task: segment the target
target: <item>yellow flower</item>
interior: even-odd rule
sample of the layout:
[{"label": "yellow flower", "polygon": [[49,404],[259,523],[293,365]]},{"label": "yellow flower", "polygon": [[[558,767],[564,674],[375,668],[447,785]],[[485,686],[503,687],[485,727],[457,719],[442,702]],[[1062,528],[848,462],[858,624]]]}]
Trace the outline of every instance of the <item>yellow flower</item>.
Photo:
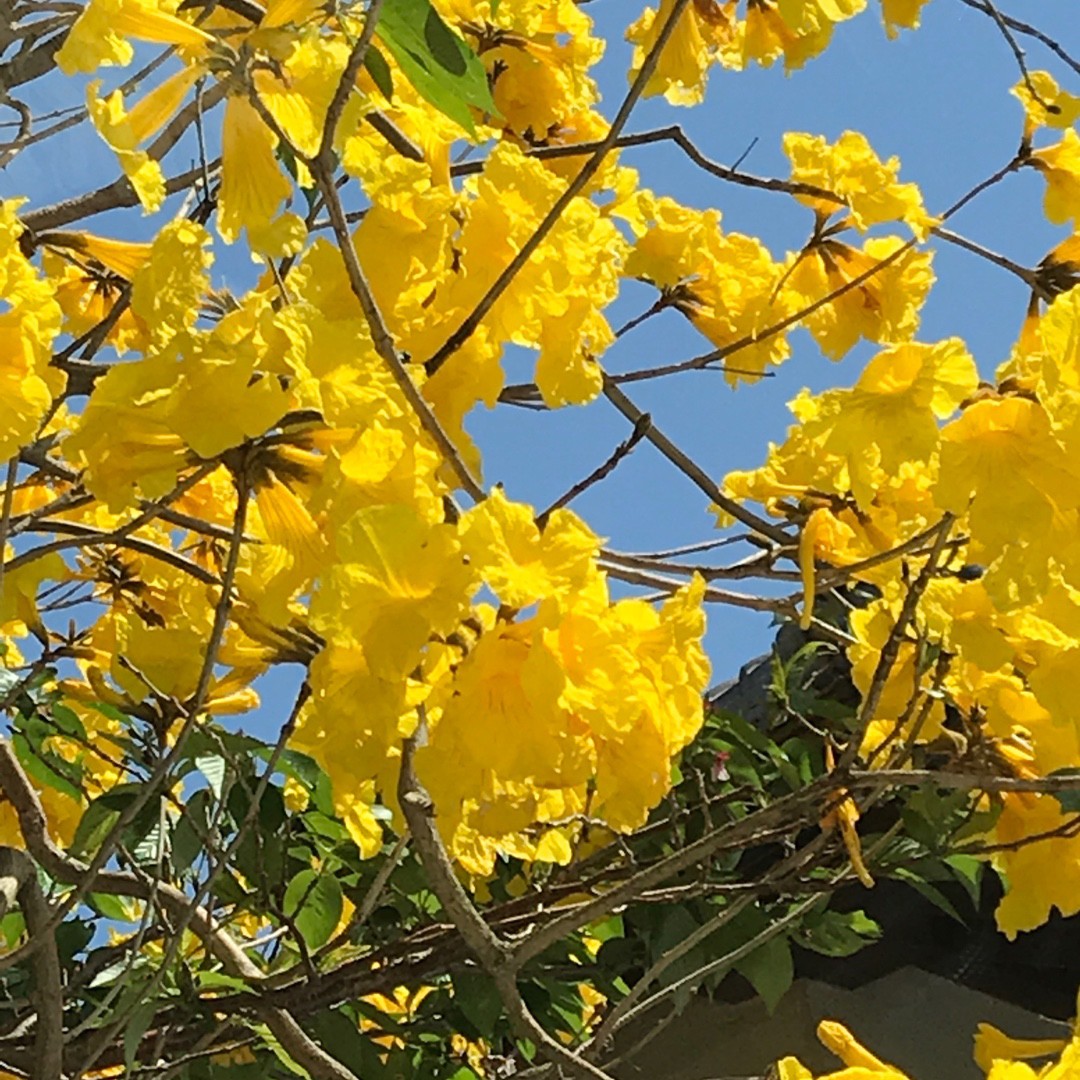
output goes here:
[{"label": "yellow flower", "polygon": [[[677,105],[693,105],[703,101],[707,70],[720,48],[729,44],[735,34],[734,2],[721,3],[716,0],[692,0],[683,10],[663,49],[658,62],[646,85],[645,97],[663,93],[668,101]],[[626,38],[636,46],[629,76],[632,81],[653,48],[661,30],[669,21],[675,0],[661,0],[659,11],[647,7],[641,17],[627,30]]]},{"label": "yellow flower", "polygon": [[583,586],[596,572],[595,562],[601,542],[572,511],[561,509],[552,514],[542,534],[536,525],[532,509],[524,504],[510,502],[497,487],[484,502],[463,515],[459,525],[462,548],[474,570],[508,607],[522,608],[547,597],[566,597]]},{"label": "yellow flower", "polygon": [[[792,164],[791,180],[814,185],[838,196],[848,208],[853,223],[861,230],[890,220],[903,220],[920,240],[925,239],[933,222],[923,205],[921,193],[915,183],[898,183],[899,158],[893,157],[882,163],[863,134],[849,130],[830,146],[824,138],[798,133],[789,133],[784,136],[783,147]],[[836,204],[811,196],[799,195],[798,200],[829,215],[837,209]]]},{"label": "yellow flower", "polygon": [[225,243],[232,243],[242,228],[266,229],[281,203],[291,192],[291,186],[282,173],[274,153],[278,140],[262,120],[250,102],[242,96],[231,94],[226,103],[222,135],[222,181],[219,197],[218,228]]},{"label": "yellow flower", "polygon": [[51,365],[53,342],[60,329],[62,313],[55,296],[55,284],[41,276],[23,254],[19,245],[23,229],[16,216],[21,200],[0,201],[0,294],[6,302],[0,314],[0,460],[6,460],[34,439],[42,420],[63,388],[64,375]]},{"label": "yellow flower", "polygon": [[154,0],[91,0],[82,11],[57,54],[57,64],[66,76],[79,72],[92,73],[98,66],[110,64],[127,65],[134,56],[134,50],[128,38],[168,45],[201,47],[214,39],[207,32],[172,14],[173,5]]},{"label": "yellow flower", "polygon": [[451,526],[429,524],[412,508],[399,504],[364,508],[337,526],[334,538],[337,562],[329,569],[311,603],[312,625],[332,641],[360,645],[372,673],[388,679],[403,679],[416,668],[422,648],[433,633],[451,633],[462,616],[475,578]]},{"label": "yellow flower", "polygon": [[286,777],[283,787],[283,802],[290,813],[302,813],[307,807],[310,800],[310,793],[307,787],[294,777]]},{"label": "yellow flower", "polygon": [[184,68],[148,94],[130,111],[125,110],[121,90],[115,90],[106,100],[99,97],[100,81],[92,81],[87,88],[87,105],[91,120],[99,135],[115,153],[123,171],[130,181],[146,214],[158,210],[165,198],[164,176],[160,164],[137,147],[162,127],[174,113],[201,73],[195,68]]},{"label": "yellow flower", "polygon": [[603,55],[604,43],[592,33],[593,20],[571,0],[548,0],[541,4],[488,5],[481,19],[470,2],[460,14],[462,31],[471,39],[488,72],[499,121],[505,123],[506,129],[530,145],[542,145],[568,126],[572,118],[591,109],[600,98],[595,84],[587,72]]},{"label": "yellow flower", "polygon": [[1067,835],[1023,843],[1028,838],[1062,828],[1070,818],[1051,795],[1002,799],[1003,808],[992,833],[993,842],[1004,847],[993,856],[993,864],[1008,880],[1008,891],[999,904],[995,914],[998,928],[1011,940],[1020,932],[1034,929],[1046,922],[1055,906],[1066,918],[1080,912],[1080,839]]},{"label": "yellow flower", "polygon": [[979,1023],[974,1042],[974,1060],[983,1071],[989,1073],[995,1062],[1048,1056],[1063,1050],[1067,1044],[1065,1039],[1024,1040],[1011,1038],[989,1023]]},{"label": "yellow flower", "polygon": [[738,350],[725,377],[734,386],[739,380],[754,381],[771,364],[780,364],[790,353],[785,334],[777,333],[758,341],[752,340],[762,331],[774,326],[793,312],[795,299],[789,291],[777,291],[784,272],[758,240],[735,233],[723,234],[719,228],[720,214],[713,210],[701,211],[683,207],[670,198],[649,199],[648,224],[641,232],[625,264],[624,274],[648,281],[661,290],[663,300],[681,312],[719,349],[745,340],[746,345]]},{"label": "yellow flower", "polygon": [[725,49],[723,59],[728,66],[744,67],[750,59],[769,67],[782,53],[787,72],[799,69],[810,59],[818,55],[828,46],[835,24],[853,17],[864,9],[866,0],[748,0],[745,19],[739,24],[739,34],[733,47]]},{"label": "yellow flower", "polygon": [[881,0],[882,15],[888,37],[892,40],[898,36],[898,28],[917,29],[920,24],[921,9],[929,0]]},{"label": "yellow flower", "polygon": [[919,326],[919,312],[935,279],[931,267],[933,252],[910,249],[885,265],[879,265],[903,247],[899,237],[874,237],[866,240],[861,251],[834,239],[814,243],[797,257],[783,293],[788,309],[802,310],[842,289],[856,279],[868,275],[859,285],[848,288],[804,317],[803,322],[825,354],[838,361],[862,338],[884,344],[911,340]]},{"label": "yellow flower", "polygon": [[[569,205],[559,221],[486,318],[485,325],[495,339],[541,349],[543,360],[537,371],[537,381],[548,405],[587,400],[599,392],[599,374],[591,363],[614,339],[602,311],[618,294],[620,265],[627,246],[615,224],[589,198],[579,197]],[[460,313],[471,310],[565,188],[561,180],[539,162],[525,157],[515,146],[504,142],[490,154],[481,177],[465,181],[466,199],[460,210],[466,219],[453,244],[458,271],[449,276],[446,289],[437,291],[428,322],[443,311],[450,313],[454,325]]]},{"label": "yellow flower", "polygon": [[1068,128],[1063,134],[1061,142],[1034,152],[1030,159],[1032,165],[1042,173],[1047,185],[1044,200],[1044,207],[1047,218],[1057,225],[1072,220],[1075,225],[1080,218],[1080,137],[1074,128]]},{"label": "yellow flower", "polygon": [[1010,91],[1023,105],[1025,116],[1025,138],[1030,139],[1038,128],[1044,126],[1061,129],[1069,129],[1080,117],[1080,98],[1061,89],[1049,73],[1040,69],[1029,73],[1029,80],[1021,79]]},{"label": "yellow flower", "polygon": [[[824,832],[837,827],[855,873],[863,887],[872,888],[875,883],[865,864],[856,825],[860,815],[857,805],[846,789],[841,788],[830,796],[831,810],[820,820],[820,826]],[[853,1042],[853,1049],[833,1028],[827,1029],[834,1042],[828,1042],[819,1027],[819,1038],[847,1064],[864,1066],[866,1062],[849,1060],[849,1056],[857,1057],[862,1048]],[[831,744],[825,743],[825,768],[830,771],[834,768],[834,758]]]},{"label": "yellow flower", "polygon": [[778,1061],[775,1066],[777,1074],[777,1080],[813,1080],[812,1073],[795,1058],[789,1056]]},{"label": "yellow flower", "polygon": [[204,249],[210,244],[210,236],[202,226],[186,220],[175,220],[159,230],[152,244],[150,256],[132,277],[131,309],[149,328],[150,342],[155,349],[161,350],[176,336],[193,328],[198,314],[198,306],[209,285],[208,269],[212,263],[212,256]]},{"label": "yellow flower", "polygon": [[989,562],[1013,544],[1029,543],[1027,558],[1044,566],[1049,560],[1055,517],[1080,506],[1080,474],[1056,438],[1050,416],[1041,405],[1025,397],[1003,397],[976,401],[942,431],[940,474],[935,495],[940,506],[957,514],[970,513],[972,538]]},{"label": "yellow flower", "polygon": [[861,508],[868,509],[876,493],[878,469],[895,476],[903,462],[929,462],[939,444],[938,420],[948,417],[975,388],[979,379],[974,361],[958,338],[933,344],[914,343],[887,348],[869,362],[852,390],[831,390],[815,397],[799,397],[791,406],[803,424],[802,435],[845,461],[851,490]]},{"label": "yellow flower", "polygon": [[849,1030],[840,1022],[829,1020],[823,1020],[818,1025],[817,1034],[820,1041],[851,1070],[864,1070],[869,1073],[890,1076],[902,1076],[894,1067],[883,1062],[858,1042]]},{"label": "yellow flower", "polygon": [[846,561],[841,553],[854,537],[853,529],[837,519],[827,508],[819,507],[812,512],[801,530],[798,557],[804,594],[803,608],[799,626],[804,630],[809,629],[813,615],[816,587],[816,560],[820,559],[836,563]]}]

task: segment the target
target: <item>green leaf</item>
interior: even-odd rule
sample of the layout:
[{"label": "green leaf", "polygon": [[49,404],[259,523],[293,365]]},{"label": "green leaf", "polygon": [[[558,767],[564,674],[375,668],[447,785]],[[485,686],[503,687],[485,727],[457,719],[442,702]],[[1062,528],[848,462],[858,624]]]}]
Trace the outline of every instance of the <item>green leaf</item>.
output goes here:
[{"label": "green leaf", "polygon": [[72,854],[78,857],[96,851],[114,826],[120,815],[119,811],[99,798],[88,806],[78,824],[72,843]]},{"label": "green leaf", "polygon": [[471,106],[489,114],[496,114],[484,65],[470,48],[441,18],[428,0],[387,0],[382,9],[377,27],[377,35],[397,62],[405,76],[421,96],[441,112],[458,123],[472,135],[475,130]]},{"label": "green leaf", "polygon": [[936,887],[911,870],[901,867],[896,867],[891,871],[891,875],[907,883],[933,905],[965,927],[967,922],[947,897]]},{"label": "green leaf", "polygon": [[495,1033],[495,1028],[503,1010],[503,1005],[491,978],[485,975],[465,970],[454,974],[453,978],[455,1003],[463,1015],[475,1029],[477,1034],[482,1038],[490,1040]]},{"label": "green leaf", "polygon": [[158,864],[164,855],[165,848],[164,833],[160,819],[134,846],[131,853],[136,862],[143,866]]},{"label": "green leaf", "polygon": [[196,757],[195,762],[196,768],[201,772],[214,794],[216,799],[221,800],[227,766],[225,760],[222,756],[215,754]]},{"label": "green leaf", "polygon": [[128,720],[127,714],[115,706],[105,702],[94,701],[88,703],[88,707],[93,709],[105,717],[111,720],[125,724]]},{"label": "green leaf", "polygon": [[237,993],[245,993],[254,994],[255,990],[243,979],[220,971],[197,971],[195,975],[195,979],[200,989],[220,989],[227,990]]},{"label": "green leaf", "polygon": [[124,1033],[124,1043],[125,1071],[130,1072],[137,1056],[139,1046],[145,1033],[153,1020],[157,1012],[157,1003],[152,1001],[143,1003],[135,1009],[127,1023]]},{"label": "green leaf", "polygon": [[[277,759],[276,770],[286,776],[294,778],[308,788],[313,788],[325,774],[317,762],[308,755],[298,751],[286,748],[280,754]],[[256,756],[268,762],[274,749],[266,746],[256,752]]]},{"label": "green leaf", "polygon": [[735,969],[748,980],[765,1003],[769,1014],[773,1012],[793,982],[794,976],[794,965],[790,945],[786,936],[778,935],[761,946],[735,965]]},{"label": "green leaf", "polygon": [[17,757],[28,774],[43,786],[57,791],[68,796],[78,803],[82,803],[82,794],[79,789],[65,773],[73,774],[73,779],[78,779],[78,770],[55,754],[45,754],[41,756],[33,749],[26,735],[17,732],[12,738]]},{"label": "green leaf", "polygon": [[291,917],[309,950],[317,949],[328,940],[341,919],[343,907],[343,896],[341,887],[336,878],[329,874],[320,874],[313,870],[304,870],[297,874],[289,884],[284,897],[284,912]]},{"label": "green leaf", "polygon": [[330,817],[317,811],[308,811],[303,816],[303,820],[307,828],[317,835],[325,837],[336,842],[345,838],[348,834],[344,825]]},{"label": "green leaf", "polygon": [[290,1072],[300,1077],[310,1080],[310,1075],[306,1069],[295,1061],[284,1048],[266,1025],[262,1024],[252,1024],[251,1029],[257,1033],[265,1045],[269,1048],[280,1063]]},{"label": "green leaf", "polygon": [[380,50],[372,42],[364,58],[364,67],[388,103],[393,99],[393,85],[391,69],[386,59]]},{"label": "green leaf", "polygon": [[103,969],[97,973],[89,984],[89,988],[94,989],[109,985],[121,976],[125,976],[125,981],[129,981],[136,971],[147,966],[149,962],[143,955],[132,958],[123,958]]},{"label": "green leaf", "polygon": [[624,921],[621,915],[614,915],[605,919],[592,923],[585,929],[588,936],[602,943],[612,939],[625,937]]},{"label": "green leaf", "polygon": [[58,703],[53,703],[48,710],[57,727],[66,734],[76,738],[85,740],[87,736],[84,725],[76,713],[68,707]]},{"label": "green leaf", "polygon": [[206,809],[210,794],[205,788],[195,792],[185,805],[184,812],[180,819],[173,824],[171,842],[172,865],[176,871],[182,873],[190,868],[205,849],[204,838],[209,833],[209,826]]},{"label": "green leaf", "polygon": [[861,910],[845,913],[832,910],[826,910],[806,920],[799,932],[798,943],[815,952],[832,957],[844,957],[852,955],[881,937],[881,927]]},{"label": "green leaf", "polygon": [[0,922],[0,935],[8,949],[12,949],[20,940],[26,929],[25,919],[21,911],[8,912]]},{"label": "green leaf", "polygon": [[982,873],[985,865],[983,861],[972,855],[957,854],[948,857],[945,861],[969,894],[973,904],[977,907],[979,902]]},{"label": "green leaf", "polygon": [[321,1011],[306,1022],[312,1031],[325,1047],[332,1047],[335,1058],[356,1076],[369,1080],[386,1073],[378,1054],[378,1048],[367,1034],[360,1031],[357,1020],[341,1007]]},{"label": "green leaf", "polygon": [[104,917],[115,922],[133,922],[131,911],[119,897],[108,894],[96,893],[91,893],[87,898],[88,905]]}]

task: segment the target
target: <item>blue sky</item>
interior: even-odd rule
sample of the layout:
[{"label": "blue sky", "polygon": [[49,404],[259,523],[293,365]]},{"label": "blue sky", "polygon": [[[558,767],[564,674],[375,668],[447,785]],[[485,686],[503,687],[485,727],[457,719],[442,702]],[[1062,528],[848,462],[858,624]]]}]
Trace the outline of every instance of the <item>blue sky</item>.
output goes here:
[{"label": "blue sky", "polygon": [[[643,103],[628,126],[632,132],[679,121],[707,156],[731,164],[754,143],[742,167],[761,175],[787,176],[788,165],[780,150],[784,131],[803,131],[833,139],[848,128],[863,132],[882,157],[900,156],[903,179],[919,182],[929,209],[936,213],[1010,159],[1019,141],[1023,113],[1008,91],[1019,77],[1015,59],[992,20],[954,0],[929,0],[922,30],[889,42],[881,26],[874,0],[864,15],[838,27],[828,52],[788,78],[780,68],[735,73],[714,68],[704,104],[693,110],[674,109],[660,98]],[[852,383],[874,348],[860,346],[839,366],[824,358],[804,331],[792,335],[793,357],[770,379],[732,391],[716,373],[698,373],[631,387],[631,396],[718,480],[729,470],[762,463],[769,440],[781,440],[790,418],[785,405],[803,385],[817,390]],[[602,399],[587,407],[547,414],[505,408],[475,412],[468,425],[484,450],[486,481],[503,481],[510,496],[543,506],[602,461],[628,432],[627,423]],[[593,528],[624,552],[665,548],[716,536],[704,497],[649,446],[641,445],[610,479],[574,504]],[[937,283],[924,310],[920,341],[958,335],[966,340],[985,375],[1006,355],[1021,323],[1027,298],[1022,282],[966,252],[935,242]],[[698,171],[668,146],[625,151],[622,160],[640,169],[644,183],[689,205],[721,209],[725,228],[759,236],[778,258],[803,245],[812,215],[788,196],[733,187]],[[1042,217],[1043,180],[1029,169],[979,198],[951,222],[959,232],[1031,266],[1065,235]],[[110,180],[117,172],[111,154],[85,125],[17,159],[0,177],[0,196],[28,195],[36,207]],[[676,312],[666,312],[630,334],[602,359],[615,372],[688,358],[708,345]],[[710,611],[709,647],[717,680],[733,675],[741,663],[767,647],[773,633],[767,616],[716,608]],[[630,51],[622,35],[644,5],[620,0],[592,0],[585,9],[610,43],[598,72],[605,113],[613,115],[625,90]],[[1040,27],[1080,55],[1080,27],[1074,0],[1008,0],[1003,9]],[[128,211],[89,220],[87,228],[134,238],[162,222]],[[39,110],[77,103],[81,85],[54,78],[32,87],[33,106]],[[1048,68],[1066,89],[1080,93],[1080,79],[1038,44],[1025,38],[1031,68]],[[655,297],[650,289],[629,282],[610,316],[614,325],[646,309]],[[237,286],[252,274],[244,254],[216,244],[217,272]],[[522,381],[531,371],[531,358],[517,354],[507,359],[508,382]],[[169,172],[185,168],[194,149],[186,144],[171,156]],[[1057,141],[1051,132],[1036,143]]]}]

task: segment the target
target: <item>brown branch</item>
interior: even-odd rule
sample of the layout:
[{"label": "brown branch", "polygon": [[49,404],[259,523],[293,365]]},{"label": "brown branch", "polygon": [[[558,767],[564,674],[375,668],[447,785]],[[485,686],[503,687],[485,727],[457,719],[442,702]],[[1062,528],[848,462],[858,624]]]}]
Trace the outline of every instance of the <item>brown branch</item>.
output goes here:
[{"label": "brown branch", "polygon": [[[1080,62],[1072,57],[1058,42],[1042,31],[1032,25],[1004,13],[1000,13],[1002,21],[1010,28],[1024,35],[1033,37],[1061,59],[1066,64],[1080,75]],[[961,0],[965,5],[989,15],[990,11],[985,0]]]},{"label": "brown branch", "polygon": [[[155,518],[158,512],[157,507],[176,500],[218,467],[218,462],[208,462],[202,464],[183,480],[176,484],[172,491],[160,500],[145,504],[146,508],[130,521],[107,534],[109,542],[118,543]],[[11,571],[54,552],[87,545],[85,536],[75,536],[50,541],[12,557],[5,564],[7,571]],[[28,523],[20,531],[29,531],[31,527]],[[52,512],[54,508],[50,506],[41,509]],[[89,495],[85,501],[93,501]],[[72,508],[65,505],[64,510]]]},{"label": "brown branch", "polygon": [[[667,142],[674,143],[697,166],[722,180],[755,189],[811,197],[843,205],[843,200],[834,193],[811,184],[777,178],[762,178],[713,161],[703,154],[679,125],[671,125],[642,132],[619,135],[610,149],[622,149]],[[529,148],[525,156],[546,160],[589,155],[597,152],[603,145],[603,139],[566,145]],[[484,160],[451,166],[451,175],[456,177],[481,173],[485,166]]]},{"label": "brown branch", "polygon": [[[127,548],[174,567],[209,585],[220,585],[220,580],[213,573],[179,553],[134,536],[117,536],[115,532],[63,520],[48,520],[36,524],[24,531],[34,533],[52,533],[67,534],[73,537],[73,544],[68,546],[87,547],[115,546]],[[0,583],[4,567],[0,565]]]},{"label": "brown branch", "polygon": [[617,446],[610,456],[582,480],[574,484],[535,518],[536,524],[542,532],[552,514],[557,510],[566,506],[594,485],[604,479],[614,471],[622,460],[628,456],[634,448],[646,435],[651,423],[651,418],[648,413],[644,413],[635,424],[629,437]]},{"label": "brown branch", "polygon": [[[513,950],[494,933],[475,908],[455,873],[441,838],[434,824],[435,808],[430,796],[417,778],[414,767],[415,739],[411,738],[403,743],[398,798],[430,886],[457,930],[494,984],[513,1028],[520,1039],[531,1040],[550,1061],[584,1080],[610,1080],[607,1074],[558,1042],[535,1020],[522,998],[517,985],[518,965]],[[426,735],[426,721],[421,711],[421,733]]]},{"label": "brown branch", "polygon": [[[795,542],[784,530],[749,511],[740,503],[724,494],[708,474],[663,434],[651,420],[645,436],[664,456],[699,487],[709,498],[726,512],[758,534],[784,546],[790,546]],[[633,403],[617,384],[617,377],[604,374],[603,392],[608,399],[636,428],[646,414]]]},{"label": "brown branch", "polygon": [[62,1080],[63,1072],[62,1054],[64,1046],[63,1015],[63,989],[57,943],[49,922],[49,907],[38,881],[36,866],[26,852],[9,846],[0,846],[0,918],[17,905],[22,909],[30,939],[41,939],[34,955],[35,986],[33,996],[37,1017],[34,1050],[33,1080]]},{"label": "brown branch", "polygon": [[375,32],[384,0],[371,0],[360,35],[352,48],[327,110],[319,148],[314,160],[325,161],[331,153],[337,126],[355,84],[356,79],[365,60]]},{"label": "brown branch", "polygon": [[605,916],[620,906],[631,901],[642,892],[660,884],[701,861],[726,850],[747,847],[765,838],[785,833],[805,822],[817,820],[824,800],[839,787],[839,781],[834,776],[823,776],[797,791],[781,797],[765,807],[715,829],[682,849],[633,874],[617,886],[534,929],[518,943],[515,949],[516,960],[523,964],[580,927]]},{"label": "brown branch", "polygon": [[1026,268],[1012,260],[951,230],[936,226],[932,232],[941,239],[945,240],[1013,273],[1033,289],[1038,289],[1038,274],[1036,270]]},{"label": "brown branch", "polygon": [[[618,385],[676,374],[681,372],[706,368],[738,352],[768,339],[790,328],[808,316],[854,289],[864,284],[916,246],[917,240],[912,238],[863,272],[824,296],[778,322],[728,344],[687,360],[608,377],[612,383]],[[946,210],[941,216],[942,223],[952,217],[977,196],[1022,166],[1027,158],[1019,154],[1004,166],[972,188]]]},{"label": "brown branch", "polygon": [[[793,616],[795,608],[793,601],[786,598],[774,598],[755,596],[723,590],[710,586],[705,589],[704,598],[705,602],[722,603],[751,610],[772,612]],[[601,557],[598,561],[598,566],[611,577],[624,582],[646,586],[672,593],[685,586],[686,582],[643,570],[621,565]]]},{"label": "brown branch", "polygon": [[931,550],[916,579],[909,587],[893,628],[880,653],[879,658],[856,718],[852,735],[837,765],[837,771],[842,773],[849,769],[860,751],[863,737],[870,723],[874,718],[888,679],[899,655],[900,647],[916,615],[919,602],[934,576],[938,561],[955,520],[954,514],[946,512],[936,527],[936,536]]},{"label": "brown branch", "polygon": [[[50,838],[47,819],[39,798],[6,738],[0,738],[0,786],[15,811],[29,853],[37,863],[58,882],[79,886],[88,880],[95,891],[147,900],[154,898],[179,917],[187,912],[190,900],[181,890],[162,882],[150,882],[125,871],[93,870],[60,849]],[[307,1035],[293,1017],[281,1009],[259,1005],[259,1010],[271,1031],[290,1055],[318,1080],[356,1080],[355,1075],[328,1054]],[[224,930],[214,926],[208,913],[198,908],[192,920],[193,927],[208,943],[214,956],[228,973],[255,986],[262,980],[262,971]]]}]

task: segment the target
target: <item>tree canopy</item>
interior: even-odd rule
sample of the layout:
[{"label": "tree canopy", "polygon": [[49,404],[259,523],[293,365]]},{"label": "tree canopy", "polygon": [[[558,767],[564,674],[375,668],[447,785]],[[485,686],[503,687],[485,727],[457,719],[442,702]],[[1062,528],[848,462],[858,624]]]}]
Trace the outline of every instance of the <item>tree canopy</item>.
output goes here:
[{"label": "tree canopy", "polygon": [[[0,1071],[18,1077],[318,1078],[619,1077],[620,1034],[740,975],[772,1008],[793,980],[793,947],[842,958],[875,941],[880,929],[863,911],[831,906],[837,890],[896,877],[946,909],[992,874],[1002,882],[996,924],[1010,938],[1080,910],[1080,166],[1078,63],[1067,43],[983,0],[955,0],[984,18],[1015,59],[1015,151],[939,209],[895,156],[860,133],[775,132],[789,168],[775,177],[716,162],[678,125],[679,109],[703,104],[708,78],[781,64],[795,81],[851,19],[880,19],[889,38],[918,33],[925,0],[668,0],[624,13],[632,60],[622,100],[602,102],[594,74],[607,44],[584,0],[0,0],[0,104],[12,115],[0,158],[56,168],[65,133],[87,124],[114,154],[113,177],[76,175],[81,191],[49,205],[28,189],[0,200],[0,694],[8,722],[0,756]],[[718,412],[761,390],[795,350],[860,362],[850,385],[796,395],[786,437],[760,449],[759,467],[716,473],[638,402],[638,388],[718,372],[732,392]],[[603,397],[625,420],[619,440],[548,506],[486,479],[479,413],[577,410]],[[596,532],[574,506],[643,453],[655,454],[715,518],[715,535],[671,550],[629,553]],[[1029,303],[996,369],[958,337],[928,341],[919,328],[942,248],[958,249],[1021,282]],[[785,630],[753,708],[712,692],[705,610],[769,613]],[[954,217],[1021,175],[1038,179],[1024,212],[1057,227],[1055,246],[1031,268],[955,229]],[[1026,1044],[984,1025],[975,1056],[992,1080],[1080,1076],[1080,1039]],[[804,234],[786,253],[721,221],[729,185],[799,209]],[[674,316],[698,334],[698,354],[615,371],[604,357],[651,321]],[[634,155],[661,143],[708,179],[705,209],[672,196]],[[899,1074],[837,1024],[819,1031],[849,1080]],[[639,103],[663,98],[670,123],[641,127]],[[812,1078],[788,1057],[775,1065],[781,1080]],[[628,292],[648,302],[618,326]]]}]

